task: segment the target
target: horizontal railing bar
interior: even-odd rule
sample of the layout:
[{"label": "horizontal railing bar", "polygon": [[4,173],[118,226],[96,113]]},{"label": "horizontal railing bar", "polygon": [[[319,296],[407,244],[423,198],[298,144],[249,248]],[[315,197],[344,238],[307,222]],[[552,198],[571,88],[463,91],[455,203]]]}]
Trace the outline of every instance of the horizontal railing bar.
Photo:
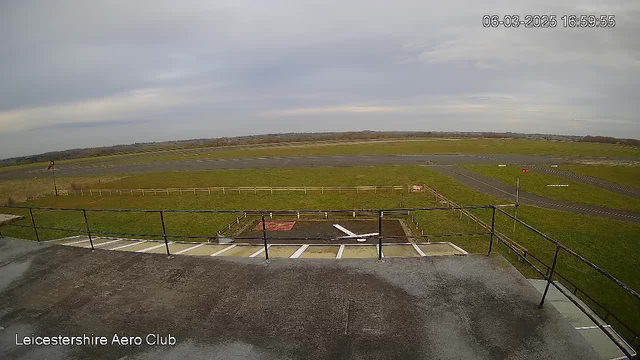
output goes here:
[{"label": "horizontal railing bar", "polygon": [[626,291],[636,298],[640,300],[640,295],[634,290],[624,283],[582,256],[576,253],[575,252],[559,242],[552,239],[552,238],[536,229],[532,226],[523,222],[522,220],[518,219],[514,216],[498,208],[495,208],[499,211],[536,233],[568,253],[586,264],[621,287]]},{"label": "horizontal railing bar", "polygon": [[282,214],[325,213],[323,212],[332,213],[365,212],[377,213],[380,211],[386,212],[427,211],[452,210],[481,209],[490,209],[493,205],[475,206],[445,207],[425,208],[404,208],[382,209],[352,209],[330,210],[178,210],[150,209],[97,209],[42,207],[14,206],[0,205],[3,208],[29,209],[67,211],[83,211],[83,210],[95,212],[128,212],[153,213],[162,211],[165,213],[208,213],[231,214],[241,214],[246,212],[248,215],[261,214]]}]

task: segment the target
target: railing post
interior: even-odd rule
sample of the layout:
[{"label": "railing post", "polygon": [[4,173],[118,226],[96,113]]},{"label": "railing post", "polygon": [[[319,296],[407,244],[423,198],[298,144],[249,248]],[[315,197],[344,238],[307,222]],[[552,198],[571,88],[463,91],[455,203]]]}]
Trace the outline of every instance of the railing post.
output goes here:
[{"label": "railing post", "polygon": [[40,243],[40,240],[38,232],[36,226],[34,218],[32,211],[32,210],[31,206],[29,209],[30,216],[32,223],[33,229],[35,233],[38,243]]},{"label": "railing post", "polygon": [[553,277],[555,270],[559,253],[560,248],[558,244],[556,244],[556,248],[554,257],[547,283],[542,297],[538,308],[542,308],[544,303],[545,298],[547,294],[549,287],[553,281]]},{"label": "railing post", "polygon": [[86,227],[88,238],[89,236],[89,239],[92,251],[94,251],[95,250],[91,234],[87,217],[86,213],[86,209],[83,209],[83,215]]},{"label": "railing post", "polygon": [[489,246],[488,255],[491,254],[494,236],[495,236],[495,222],[496,210],[495,206],[492,206],[492,220],[491,227],[490,242]]},{"label": "railing post", "polygon": [[160,217],[162,226],[163,236],[165,244],[167,256],[170,256],[170,251],[169,249],[167,237],[165,224],[164,220],[163,211],[160,211]]},{"label": "railing post", "polygon": [[382,245],[383,227],[382,223],[383,213],[380,209],[379,211],[378,216],[378,241],[378,260],[382,260]]},{"label": "railing post", "polygon": [[268,250],[267,236],[266,229],[264,212],[263,211],[261,215],[262,221],[262,228],[263,238],[264,244],[265,258],[268,262],[269,259]]}]

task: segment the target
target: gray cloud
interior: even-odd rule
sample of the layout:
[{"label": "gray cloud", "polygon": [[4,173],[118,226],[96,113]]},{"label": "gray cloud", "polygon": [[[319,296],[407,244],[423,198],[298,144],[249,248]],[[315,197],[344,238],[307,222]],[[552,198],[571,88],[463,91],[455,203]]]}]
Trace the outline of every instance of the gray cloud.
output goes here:
[{"label": "gray cloud", "polygon": [[[0,5],[0,46],[3,56],[0,73],[0,158],[66,148],[133,142],[293,131],[385,130],[440,130],[517,131],[640,137],[638,93],[640,80],[640,47],[638,43],[640,5],[631,0],[608,3],[576,1],[520,1],[504,0],[481,3],[469,0],[428,6],[424,1],[196,1],[110,1],[101,3],[66,0],[6,2]],[[484,29],[481,24],[483,14],[515,14],[616,14],[617,26],[611,29],[538,29]]]}]

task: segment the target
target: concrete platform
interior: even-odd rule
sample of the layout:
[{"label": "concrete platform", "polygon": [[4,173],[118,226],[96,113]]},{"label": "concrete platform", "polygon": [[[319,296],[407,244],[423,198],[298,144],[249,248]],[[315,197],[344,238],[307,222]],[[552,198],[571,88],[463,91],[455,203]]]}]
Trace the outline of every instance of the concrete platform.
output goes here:
[{"label": "concrete platform", "polygon": [[[441,257],[387,258],[383,261],[347,259],[341,261],[273,259],[268,265],[263,259],[201,256],[177,256],[169,258],[155,254],[112,251],[94,251],[68,246],[35,245],[29,241],[2,239],[0,255],[22,249],[21,255],[0,268],[0,279],[8,279],[0,289],[0,326],[0,359],[185,359],[571,359],[590,360],[599,358],[585,339],[553,306],[537,309],[539,294],[522,275],[500,256],[477,255]],[[15,336],[80,335],[84,333],[112,338],[113,334],[144,337],[148,334],[172,335],[177,340],[174,346],[20,346],[15,345]]]},{"label": "concrete platform", "polygon": [[[545,300],[545,304],[549,304],[558,310],[592,346],[600,356],[601,359],[612,359],[627,358],[624,354],[606,334],[579,308],[554,286],[550,286]],[[622,343],[626,344],[622,338],[611,326],[607,324],[594,312],[589,309],[580,299],[576,297],[560,283],[556,282],[571,298],[575,300],[583,307],[589,311],[589,314],[597,320],[599,324],[604,326],[608,332],[616,338]],[[547,282],[544,280],[530,279],[529,281],[542,295]],[[625,346],[631,354],[635,354],[635,350],[629,346]]]}]

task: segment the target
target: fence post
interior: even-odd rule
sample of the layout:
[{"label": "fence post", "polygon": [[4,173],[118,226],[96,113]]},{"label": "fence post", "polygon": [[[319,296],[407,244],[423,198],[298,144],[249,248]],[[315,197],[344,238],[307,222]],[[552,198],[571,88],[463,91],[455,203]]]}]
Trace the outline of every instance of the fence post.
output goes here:
[{"label": "fence post", "polygon": [[382,221],[383,213],[380,209],[378,215],[378,228],[379,232],[378,239],[379,239],[378,244],[378,260],[382,260],[382,244],[383,228]]},{"label": "fence post", "polygon": [[554,257],[552,265],[549,276],[548,277],[548,281],[545,287],[545,289],[540,303],[538,307],[541,308],[543,307],[544,301],[548,291],[549,287],[553,281],[553,277],[559,253],[560,248],[558,244],[556,244],[556,248]]},{"label": "fence post", "polygon": [[86,213],[86,209],[83,209],[83,215],[86,227],[88,238],[89,236],[89,239],[92,251],[94,251],[95,250],[91,234],[87,217]]},{"label": "fence post", "polygon": [[494,236],[495,236],[495,220],[496,210],[495,206],[492,206],[492,220],[491,227],[490,242],[489,246],[488,255],[491,254]]},{"label": "fence post", "polygon": [[163,236],[165,244],[167,255],[168,256],[170,256],[170,254],[167,237],[164,219],[163,215],[163,211],[160,211],[160,215],[163,233]]},{"label": "fence post", "polygon": [[268,250],[267,238],[265,220],[264,213],[263,211],[261,215],[262,221],[262,226],[263,238],[264,244],[265,258],[268,262],[269,259]]},{"label": "fence post", "polygon": [[40,240],[38,232],[36,226],[31,207],[29,207],[29,211],[32,223],[32,224],[38,243],[40,243]]}]

